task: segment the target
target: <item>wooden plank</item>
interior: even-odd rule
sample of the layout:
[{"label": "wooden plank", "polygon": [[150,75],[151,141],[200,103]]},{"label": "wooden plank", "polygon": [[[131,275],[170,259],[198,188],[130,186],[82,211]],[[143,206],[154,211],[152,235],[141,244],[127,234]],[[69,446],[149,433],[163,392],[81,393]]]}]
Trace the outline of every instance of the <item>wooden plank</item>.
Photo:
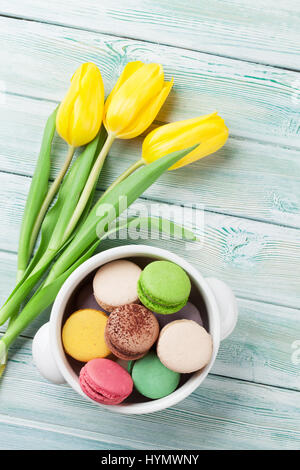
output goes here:
[{"label": "wooden plank", "polygon": [[[172,219],[196,231],[202,242],[197,244],[187,244],[183,241],[145,239],[131,240],[111,240],[103,242],[103,249],[116,245],[127,243],[148,243],[155,246],[161,246],[176,252],[180,254],[194,265],[206,276],[216,276],[228,282],[239,296],[276,303],[292,307],[300,307],[299,289],[300,275],[300,231],[295,229],[287,228],[264,223],[217,214],[195,209],[184,209],[179,206],[167,204],[161,204],[151,200],[141,199],[130,210],[131,214],[141,214],[142,207],[146,210],[148,215],[160,215],[167,219]],[[4,175],[0,173],[0,207],[2,227],[0,235],[0,249],[4,250],[17,251],[20,223],[30,182],[30,178],[14,175]],[[167,199],[168,187],[167,184],[164,190],[164,199]],[[141,208],[140,202],[144,203]]]},{"label": "wooden plank", "polygon": [[214,374],[241,379],[253,382],[300,390],[300,348],[295,350],[296,341],[300,341],[299,316],[299,310],[286,308],[264,303],[238,299],[239,317],[236,328],[230,337],[221,343],[218,358],[212,370]]},{"label": "wooden plank", "polygon": [[295,69],[299,69],[299,12],[299,2],[295,0],[280,0],[275,3],[270,0],[266,0],[263,4],[258,0],[250,2],[246,0],[212,0],[208,2],[203,0],[190,0],[188,4],[177,0],[162,0],[154,2],[147,0],[112,1],[108,0],[90,0],[81,5],[68,0],[53,0],[46,8],[37,0],[30,0],[25,3],[21,0],[2,0],[0,12],[8,15],[64,25],[111,34],[118,35],[187,48],[199,51]]},{"label": "wooden plank", "polygon": [[43,423],[16,418],[11,418],[6,415],[0,415],[0,450],[93,450],[100,450],[107,449],[109,444],[109,450],[119,449],[117,450],[130,449],[130,445],[124,446],[118,439],[116,443],[110,441],[108,435],[103,443],[101,439],[100,433],[85,432],[84,436],[75,429],[69,429],[64,426],[50,425]]},{"label": "wooden plank", "polygon": [[191,51],[183,51],[177,48],[106,36],[102,34],[1,17],[0,23],[0,40],[3,45],[0,52],[1,63],[9,65],[3,68],[1,79],[8,92],[58,101],[63,97],[69,80],[77,66],[84,61],[94,61],[100,66],[107,92],[109,91],[127,61],[136,60],[161,62],[165,68],[167,77],[174,77],[175,85],[170,97],[158,116],[161,122],[188,118],[201,114],[211,112],[217,109],[227,122],[232,135],[300,147],[299,88],[299,73],[209,55]]},{"label": "wooden plank", "polygon": [[[230,138],[225,147],[214,155],[179,170],[162,176],[155,185],[146,192],[146,196],[157,200],[189,205],[198,202],[210,211],[273,222],[299,228],[300,224],[300,162],[298,150],[236,138]],[[0,120],[2,124],[0,131],[0,170],[32,176],[36,162],[45,122],[55,105],[46,101],[11,95],[7,95],[4,103],[0,104]],[[98,189],[104,189],[139,156],[141,149],[142,137],[128,141],[119,140],[115,142],[103,171],[98,185]],[[66,144],[60,139],[56,137],[53,147],[53,178],[61,167],[66,151]]]},{"label": "wooden plank", "polygon": [[[299,322],[299,310],[240,299],[238,299],[239,317],[238,323],[233,333],[226,341],[222,342],[218,356],[212,372],[217,375],[226,376],[249,381],[293,389],[300,390],[300,366],[292,362],[292,354],[298,354],[291,346],[300,339]],[[31,367],[31,356],[30,343],[21,338],[13,349],[8,371],[10,375],[15,377],[22,366],[27,379],[35,379],[35,372]],[[2,281],[0,289],[1,304],[13,285],[15,277],[15,255],[0,252],[0,273]],[[32,338],[41,325],[48,321],[50,311],[50,307],[24,331],[24,337]],[[5,327],[0,327],[0,333],[4,333]]]},{"label": "wooden plank", "polygon": [[[238,328],[229,339],[223,343],[213,373],[235,377],[229,379],[212,375],[195,394],[183,403],[163,413],[144,417],[121,417],[102,412],[75,395],[70,389],[51,385],[42,380],[32,365],[30,339],[21,338],[12,350],[10,365],[0,389],[0,448],[102,449],[107,448],[184,448],[244,448],[299,449],[300,442],[298,394],[292,390],[280,389],[242,382],[248,380],[299,389],[299,367],[291,362],[291,346],[298,334],[297,310],[239,299],[241,314]],[[299,281],[299,231],[205,213],[204,244],[199,252],[187,252],[182,243],[154,242],[180,252],[206,273],[226,274],[239,294],[299,306],[296,286]],[[252,141],[247,161],[254,155],[252,179],[255,197],[243,193],[241,185],[249,185],[247,166],[243,167],[244,175],[232,184],[236,195],[230,199],[230,177],[234,173],[235,165],[226,167],[229,154],[220,153],[214,163],[201,162],[205,176],[209,178],[212,165],[222,163],[221,185],[225,183],[227,170],[227,197],[220,210],[214,196],[215,185],[205,188],[207,209],[233,214],[254,217],[258,211],[262,219],[297,227],[299,221],[297,175],[296,151]],[[235,137],[230,142],[230,151],[237,154],[246,146],[245,137],[298,146],[299,119],[295,117],[298,104],[298,79],[290,85],[291,74],[285,82],[273,72],[267,76],[273,84],[265,91],[258,84],[267,70],[260,68],[261,77],[255,76],[254,85],[246,74],[251,69],[243,69],[241,85],[238,81],[239,94],[245,85],[249,88],[243,95],[243,109],[250,112],[250,128],[232,119]],[[1,210],[5,248],[14,251],[17,240],[16,230],[30,179],[5,175],[3,186],[5,211]],[[88,57],[95,48],[96,40],[91,40],[74,32],[72,37],[65,28],[62,36],[58,36],[56,54],[68,50],[69,66],[79,59],[78,49]],[[9,52],[16,53],[14,66],[6,75],[7,88],[10,93],[23,93],[20,79],[10,80],[18,71],[16,66],[26,62],[19,58],[24,44],[19,36],[20,53],[13,47]],[[0,272],[5,285],[13,285],[15,273],[9,266],[15,266],[15,254],[5,252]],[[35,94],[31,75],[36,71],[34,62],[32,70],[28,69],[24,82],[27,95],[33,94],[37,106],[40,102],[40,96],[53,101],[59,100],[52,91]],[[167,175],[159,195],[148,193],[146,197],[163,201],[168,199],[168,193],[177,183],[172,175]],[[7,162],[8,152],[0,151],[9,171],[31,175],[32,162],[25,162],[28,170],[16,169],[20,157]],[[29,65],[37,47],[42,47],[44,64],[48,64],[49,49],[45,37],[41,34],[42,40],[30,45]],[[218,97],[233,93],[229,86],[221,93],[221,81],[230,62],[231,76],[238,77],[233,60],[222,64],[222,75],[217,88]],[[175,104],[190,96],[181,94],[188,76],[181,78],[179,67],[176,72],[181,81],[173,98]],[[38,142],[23,129],[22,141],[28,141],[28,154]],[[210,86],[211,80],[208,60],[204,55],[201,59],[207,66],[204,82]],[[169,112],[159,117],[163,122],[175,116],[174,105],[170,104]],[[109,181],[115,170],[109,163],[104,174],[104,182]],[[190,203],[194,201],[194,189],[188,189],[183,197]],[[25,333],[31,336],[37,325],[46,319],[47,312]],[[201,180],[192,178],[194,169],[190,167],[188,175],[196,186],[197,182],[205,187]],[[268,123],[269,113],[271,117],[265,137],[260,127]],[[251,89],[257,97],[247,102],[246,96]],[[113,50],[121,48],[120,56],[123,61],[122,45],[114,41]],[[189,91],[192,97],[195,89],[201,104],[199,89],[193,85]],[[181,198],[173,191],[172,201],[179,205]],[[276,108],[279,102],[279,126],[275,122]],[[284,177],[280,186],[280,163],[284,169]],[[164,52],[158,46],[154,53],[155,58]],[[274,171],[271,158],[274,149],[276,163]],[[60,50],[58,45],[61,40],[68,45]],[[254,113],[251,109],[256,99],[259,103]],[[269,156],[260,164],[265,149]],[[263,101],[264,94],[268,95],[272,87],[272,96]],[[233,113],[226,102],[224,112]],[[217,76],[216,66],[221,65],[215,61],[212,67]],[[58,146],[58,154],[61,159],[62,146]],[[189,55],[186,65],[195,59]],[[124,47],[134,47],[128,40]],[[111,73],[110,69],[105,77],[108,82]],[[260,191],[261,183],[265,184],[266,175],[266,187]],[[50,33],[49,43],[56,38]],[[175,58],[169,62],[171,71]],[[113,242],[107,242],[104,247],[112,246]],[[153,51],[148,49],[148,56],[152,57]],[[235,94],[235,108],[239,102]],[[19,142],[19,156],[23,155]],[[115,147],[119,154],[123,147]],[[239,192],[243,194],[237,205]],[[134,48],[142,47],[135,41]],[[69,42],[74,42],[74,52]],[[30,34],[30,26],[24,37]],[[197,68],[193,64],[192,75]],[[248,203],[249,213],[244,211]],[[35,125],[40,129],[38,118]],[[271,198],[263,202],[266,195]]]},{"label": "wooden plank", "polygon": [[[298,392],[271,387],[210,375],[192,395],[172,408],[151,415],[123,416],[105,411],[81,397],[67,386],[59,386],[48,383],[39,377],[32,364],[15,364],[15,373],[10,369],[3,378],[0,389],[0,410],[2,415],[8,415],[13,424],[15,418],[28,428],[56,429],[62,434],[81,436],[84,446],[87,439],[93,436],[94,441],[89,444],[91,449],[100,442],[110,448],[112,441],[116,446],[118,442],[124,447],[142,448],[201,449],[299,449],[300,442],[299,421],[299,405]],[[57,441],[65,442],[65,436],[57,435]],[[50,438],[49,445],[53,445],[54,439]],[[24,420],[28,420],[27,426]],[[31,439],[28,445],[32,445]]]},{"label": "wooden plank", "polygon": [[[12,348],[8,367],[0,388],[0,409],[1,417],[1,445],[5,448],[84,448],[92,449],[107,448],[178,448],[178,441],[181,448],[224,448],[244,449],[249,448],[298,449],[300,444],[298,402],[298,393],[212,376],[189,398],[174,408],[152,416],[122,417],[100,411],[91,404],[84,401],[67,387],[52,385],[41,379],[32,362],[30,339],[20,338]],[[291,344],[298,330],[298,311],[239,300],[240,317],[236,332],[223,343],[214,368],[215,373],[235,375],[255,381],[269,380],[284,386],[299,388],[299,366],[293,368],[290,360]],[[4,282],[11,277],[8,267],[16,262],[13,255],[1,253],[1,268],[6,266],[5,273],[0,273]],[[38,326],[46,321],[46,313],[24,332],[31,337]],[[161,436],[168,436],[167,440],[155,437],[159,428]],[[22,435],[27,432],[28,437],[21,441]],[[132,430],[128,438],[128,426]],[[11,438],[16,430],[16,439]],[[39,403],[38,411],[35,403]]]}]

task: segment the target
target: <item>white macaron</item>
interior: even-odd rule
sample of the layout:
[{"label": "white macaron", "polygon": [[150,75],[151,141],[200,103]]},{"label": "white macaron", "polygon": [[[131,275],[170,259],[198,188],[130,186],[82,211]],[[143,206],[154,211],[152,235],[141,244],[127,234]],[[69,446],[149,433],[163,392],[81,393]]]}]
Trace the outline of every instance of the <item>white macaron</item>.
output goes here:
[{"label": "white macaron", "polygon": [[141,273],[141,268],[131,261],[120,259],[104,265],[98,269],[93,280],[93,289],[95,298],[98,304],[104,309],[109,312],[113,311],[117,307],[127,304],[134,303],[139,303],[137,291],[137,283]]},{"label": "white macaron", "polygon": [[181,319],[183,320],[176,320],[168,324],[161,330],[157,345],[157,354],[160,360],[168,369],[181,373],[191,373],[201,369],[208,364],[211,358],[213,349],[212,337],[205,329],[193,320]]}]

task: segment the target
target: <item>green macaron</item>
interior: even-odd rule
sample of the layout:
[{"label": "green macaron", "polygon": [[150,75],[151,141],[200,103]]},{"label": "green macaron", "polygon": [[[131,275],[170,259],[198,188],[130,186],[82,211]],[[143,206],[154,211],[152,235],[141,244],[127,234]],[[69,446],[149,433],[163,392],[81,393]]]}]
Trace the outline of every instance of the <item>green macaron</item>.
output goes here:
[{"label": "green macaron", "polygon": [[148,398],[154,399],[158,399],[166,396],[173,392],[178,386],[180,378],[180,374],[170,370],[163,365],[155,353],[151,351],[144,357],[134,362],[134,364],[131,373],[135,388],[143,395]]},{"label": "green macaron", "polygon": [[151,311],[162,314],[171,314],[176,312],[185,306],[188,300],[191,288],[191,283],[189,277],[181,267],[174,263],[167,261],[154,261],[147,265],[141,274],[138,283],[138,296],[141,302]]}]

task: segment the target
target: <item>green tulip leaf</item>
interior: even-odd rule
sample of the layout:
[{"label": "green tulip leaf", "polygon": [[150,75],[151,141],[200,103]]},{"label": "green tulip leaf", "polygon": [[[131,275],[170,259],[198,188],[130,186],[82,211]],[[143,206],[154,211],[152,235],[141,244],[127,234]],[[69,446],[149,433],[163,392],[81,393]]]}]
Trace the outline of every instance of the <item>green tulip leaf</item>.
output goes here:
[{"label": "green tulip leaf", "polygon": [[51,148],[56,126],[56,121],[57,107],[48,118],[44,131],[40,152],[32,180],[24,211],[20,233],[18,255],[18,271],[22,273],[26,268],[31,254],[30,251],[30,240],[33,228],[35,222],[48,190],[48,186],[51,164]]},{"label": "green tulip leaf", "polygon": [[[0,310],[0,325],[4,323],[9,317],[16,315],[21,304],[45,272],[55,257],[63,247],[58,244],[56,248],[51,248],[50,244],[54,237],[58,240],[57,232],[62,235],[67,224],[75,208],[92,166],[97,155],[105,140],[105,132],[103,129],[98,135],[85,149],[75,161],[63,181],[58,194],[57,200],[53,206],[48,212],[43,222],[41,230],[41,241],[38,249],[25,272],[23,277],[14,289]],[[95,187],[94,187],[85,211],[82,215],[78,223],[78,228],[84,223],[94,195]],[[65,247],[74,235],[73,233],[64,245]]]},{"label": "green tulip leaf", "polygon": [[[63,238],[64,231],[68,223],[70,218],[73,213],[97,155],[105,140],[105,132],[102,127],[102,130],[93,141],[89,143],[81,154],[77,158],[70,169],[63,182],[59,191],[57,199],[52,208],[48,211],[41,228],[41,240],[38,249],[33,258],[25,274],[26,277],[42,258],[50,245],[61,248],[58,241]],[[82,217],[82,222],[85,218],[92,203],[90,199],[86,210]],[[58,249],[52,250],[56,254]]]},{"label": "green tulip leaf", "polygon": [[126,178],[111,190],[106,192],[103,196],[98,199],[85,221],[76,233],[73,239],[55,263],[51,270],[52,276],[58,275],[74,263],[84,250],[102,236],[107,231],[107,227],[111,223],[123,212],[150,186],[169,168],[180,159],[193,150],[197,146],[194,146],[183,150],[172,153],[148,165],[141,168]]}]

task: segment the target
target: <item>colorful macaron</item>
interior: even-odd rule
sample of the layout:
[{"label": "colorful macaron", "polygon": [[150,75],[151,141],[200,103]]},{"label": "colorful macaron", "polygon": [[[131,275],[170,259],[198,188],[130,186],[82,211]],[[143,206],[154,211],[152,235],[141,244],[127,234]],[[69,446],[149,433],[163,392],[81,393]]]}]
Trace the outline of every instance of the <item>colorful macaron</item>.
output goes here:
[{"label": "colorful macaron", "polygon": [[134,360],[143,357],[157,340],[159,332],[159,325],[157,320],[153,314],[145,307],[139,304],[128,304],[117,308],[111,312],[106,325],[105,332],[105,340],[109,348],[115,356],[121,359],[128,360]]},{"label": "colorful macaron", "polygon": [[147,355],[131,364],[129,369],[132,377],[135,388],[143,395],[148,398],[155,399],[163,398],[173,392],[178,386],[180,379],[180,374],[171,370],[164,366],[157,356],[152,350]]},{"label": "colorful macaron", "polygon": [[127,398],[131,393],[133,389],[133,382],[129,373],[122,367],[114,361],[107,359],[93,359],[86,364],[81,370],[79,379],[81,388],[86,395],[93,400],[99,403],[109,405],[115,405],[119,404]]},{"label": "colorful macaron", "polygon": [[96,273],[93,282],[93,288],[95,299],[100,306],[109,313],[117,307],[127,304],[138,302],[137,283],[141,273],[141,267],[130,261],[121,259],[119,260],[113,261],[100,267]]},{"label": "colorful macaron", "polygon": [[[204,329],[200,312],[196,306],[190,302],[191,282],[186,272],[177,264],[165,260],[150,262],[143,270],[136,264],[128,260],[120,259],[99,267],[91,284],[87,283],[79,288],[74,299],[74,305],[81,309],[72,314],[66,321],[62,329],[62,340],[66,353],[73,358],[86,364],[81,370],[79,379],[81,388],[86,395],[97,402],[108,405],[119,405],[135,390],[148,399],[160,399],[174,392],[179,385],[181,375],[195,372],[206,366],[211,359],[213,351],[212,336]],[[111,359],[105,358],[111,354]]]},{"label": "colorful macaron", "polygon": [[107,322],[107,315],[101,311],[90,309],[83,309],[72,314],[67,320],[62,329],[62,340],[65,351],[72,357],[78,361],[85,362],[95,358],[102,358],[107,356],[111,353],[104,339],[104,333]]},{"label": "colorful macaron", "polygon": [[185,319],[192,320],[199,324],[201,326],[203,326],[202,318],[198,309],[195,305],[190,302],[186,302],[188,303],[181,309],[177,312],[170,315],[159,314],[155,313],[155,315],[158,320],[160,327],[162,328],[167,324],[173,321],[178,320]]},{"label": "colorful macaron", "polygon": [[167,261],[154,261],[146,266],[139,277],[138,286],[138,296],[141,302],[151,311],[162,314],[171,314],[177,312],[186,305],[191,289],[191,282],[185,271],[181,267],[174,263]]},{"label": "colorful macaron", "polygon": [[212,337],[202,326],[191,320],[176,320],[166,325],[161,331],[157,345],[157,354],[160,360],[165,366],[173,371],[180,373],[191,373],[201,369],[208,364],[211,358],[213,349]]}]

